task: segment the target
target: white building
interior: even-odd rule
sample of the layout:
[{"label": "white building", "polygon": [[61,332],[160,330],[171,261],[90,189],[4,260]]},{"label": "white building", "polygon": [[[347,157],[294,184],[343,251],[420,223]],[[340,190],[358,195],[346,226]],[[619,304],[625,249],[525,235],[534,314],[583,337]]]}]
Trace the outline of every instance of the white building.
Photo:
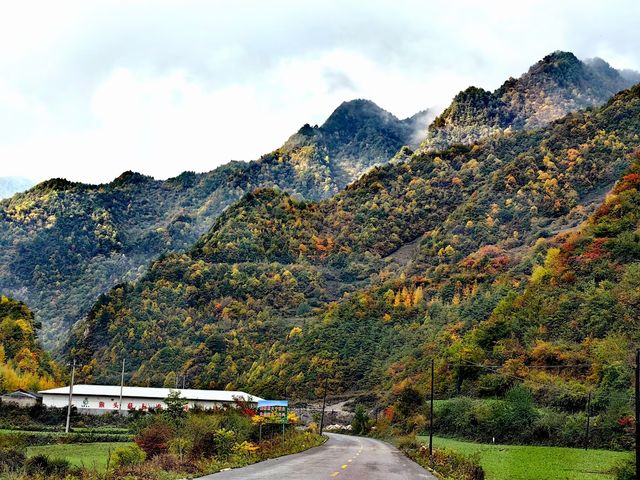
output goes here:
[{"label": "white building", "polygon": [[34,406],[41,402],[41,396],[35,393],[23,390],[18,390],[13,392],[5,394],[0,397],[0,401],[4,404],[12,404],[21,407],[26,408]]},{"label": "white building", "polygon": [[[227,405],[234,405],[236,400],[254,404],[263,399],[240,391],[203,390],[133,387],[123,386],[122,406],[120,410],[120,385],[89,385],[79,384],[73,386],[72,404],[81,412],[93,414],[102,414],[107,412],[137,410],[161,409],[166,408],[164,401],[172,391],[179,391],[182,398],[188,400],[188,409],[197,406],[204,409],[218,408]],[[42,404],[49,407],[67,407],[69,398],[69,386],[37,392],[42,396]]]}]

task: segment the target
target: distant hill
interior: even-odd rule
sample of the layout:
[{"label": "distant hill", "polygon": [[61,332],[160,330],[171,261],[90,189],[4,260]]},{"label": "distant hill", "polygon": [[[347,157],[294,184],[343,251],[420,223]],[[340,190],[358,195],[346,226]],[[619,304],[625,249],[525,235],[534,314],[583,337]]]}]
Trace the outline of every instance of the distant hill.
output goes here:
[{"label": "distant hill", "polygon": [[304,126],[279,149],[251,162],[231,162],[207,173],[187,172],[163,182],[134,172],[126,172],[109,184],[89,185],[58,179],[49,180],[0,203],[0,291],[28,303],[42,323],[42,338],[49,348],[60,343],[70,326],[85,315],[98,296],[120,282],[134,280],[145,270],[150,261],[165,253],[190,248],[226,208],[247,193],[259,187],[276,187],[302,198],[317,200],[332,196],[373,166],[387,162],[402,146],[416,144],[416,133],[426,131],[425,114],[401,121],[368,100],[355,100],[341,104],[321,127]]},{"label": "distant hill", "polygon": [[568,113],[580,109],[603,104],[614,94],[640,81],[640,73],[628,70],[620,71],[614,69],[602,59],[597,58],[581,62],[573,53],[557,51],[543,58],[518,79],[510,78],[498,90],[491,92],[473,86],[457,94],[450,106],[430,125],[422,148],[433,150],[441,149],[453,144],[471,144],[489,135],[524,129],[538,128],[562,117]]},{"label": "distant hill", "polygon": [[[225,212],[191,250],[159,258],[137,282],[117,286],[97,302],[86,319],[77,325],[65,351],[79,358],[89,381],[108,381],[114,358],[126,354],[136,384],[160,385],[173,372],[187,375],[192,385],[205,388],[246,388],[266,396],[276,396],[285,390],[304,399],[317,394],[321,379],[329,377],[333,392],[368,390],[398,392],[406,385],[424,386],[428,358],[439,358],[440,391],[496,394],[509,383],[509,377],[488,375],[472,363],[487,362],[511,368],[512,360],[530,364],[546,353],[536,348],[539,342],[559,341],[552,347],[558,359],[579,360],[583,339],[606,343],[609,332],[599,321],[601,281],[628,278],[629,288],[606,302],[626,301],[613,332],[630,322],[637,280],[634,268],[626,278],[623,270],[638,260],[635,171],[627,172],[640,146],[640,85],[617,94],[603,106],[572,113],[535,131],[528,129],[505,136],[491,137],[472,147],[454,146],[441,152],[408,154],[406,160],[375,168],[334,196],[319,202],[302,202],[283,192],[265,189],[249,194]],[[555,269],[554,253],[546,264],[540,241],[577,228],[593,214],[618,180],[612,194],[624,202],[604,201],[611,205],[596,241],[588,239],[576,251],[606,250],[628,256],[624,264],[597,264],[581,286],[591,297],[577,295],[559,311],[549,302],[547,318],[535,301],[525,316],[518,315],[526,285],[546,277],[550,293],[556,281],[573,281]],[[604,381],[597,370],[592,376],[568,374],[551,380],[563,384],[577,381],[577,396]],[[565,325],[566,338],[554,330],[568,315],[576,321]],[[564,400],[541,389],[547,403]],[[516,322],[491,326],[494,321],[509,317]],[[541,260],[549,270],[549,274],[536,268]]]},{"label": "distant hill", "polygon": [[0,177],[0,200],[3,199],[8,198],[19,192],[24,191],[32,187],[35,183],[27,178],[19,177]]}]

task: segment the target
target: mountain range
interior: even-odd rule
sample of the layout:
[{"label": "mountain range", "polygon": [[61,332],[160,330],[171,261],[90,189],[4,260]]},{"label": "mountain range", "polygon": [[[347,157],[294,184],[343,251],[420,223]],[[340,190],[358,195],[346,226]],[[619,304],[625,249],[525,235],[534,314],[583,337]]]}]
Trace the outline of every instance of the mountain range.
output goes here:
[{"label": "mountain range", "polygon": [[315,200],[331,196],[375,165],[386,162],[404,145],[418,145],[420,132],[425,132],[428,112],[422,112],[407,120],[401,120],[367,100],[355,100],[341,104],[321,127],[304,126],[279,149],[251,162],[231,162],[205,174],[187,172],[163,182],[134,172],[126,172],[109,184],[90,185],[55,179],[44,182],[26,192],[0,202],[0,291],[28,303],[42,323],[42,338],[48,347],[58,346],[63,333],[86,314],[97,298],[119,282],[135,280],[151,261],[164,253],[189,248],[213,223],[223,210],[257,187],[277,187],[305,198]]},{"label": "mountain range", "polygon": [[[633,202],[637,192],[634,169],[640,124],[640,85],[618,94],[603,106],[570,114],[540,129],[489,138],[471,147],[453,146],[437,153],[417,152],[402,162],[376,167],[335,196],[317,203],[297,200],[285,192],[265,188],[251,193],[225,212],[192,249],[158,259],[137,283],[120,285],[101,298],[84,321],[78,325],[65,351],[81,359],[89,381],[109,381],[109,368],[124,351],[135,383],[155,385],[169,382],[178,372],[203,388],[249,388],[269,396],[286,390],[305,399],[316,394],[320,379],[330,375],[333,391],[398,390],[406,385],[425,386],[426,359],[436,354],[442,361],[442,390],[498,392],[505,384],[490,388],[480,382],[504,382],[504,375],[482,376],[478,367],[485,360],[526,364],[536,360],[540,344],[570,363],[584,347],[583,341],[608,343],[624,326],[624,322],[591,331],[586,325],[595,311],[588,306],[576,315],[573,337],[555,329],[564,319],[522,318],[521,299],[542,280],[554,279],[557,257],[552,246],[556,236],[580,230],[582,225],[596,222],[603,205],[614,205],[611,188],[615,196],[631,195],[613,218],[623,223],[602,234],[586,228],[580,249],[586,251],[599,242],[603,267],[573,285],[575,298],[588,294],[583,290],[603,288],[602,280],[621,280],[620,296],[634,295],[638,279],[633,264],[638,261],[637,248],[618,257],[620,242],[638,243],[638,215]],[[621,318],[631,318],[635,300],[630,300]],[[494,321],[511,316],[513,321],[504,320],[492,331]],[[488,340],[476,338],[486,327]],[[581,379],[585,384],[594,379],[586,374]],[[587,392],[581,385],[575,395]]]}]

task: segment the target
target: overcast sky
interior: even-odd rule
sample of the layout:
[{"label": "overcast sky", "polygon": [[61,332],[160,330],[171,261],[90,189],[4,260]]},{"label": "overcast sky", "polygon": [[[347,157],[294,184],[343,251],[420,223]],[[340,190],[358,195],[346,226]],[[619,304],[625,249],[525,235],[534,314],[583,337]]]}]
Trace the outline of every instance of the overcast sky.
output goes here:
[{"label": "overcast sky", "polygon": [[580,58],[600,56],[617,68],[640,69],[640,2],[630,1],[426,1],[324,0],[319,2],[291,1],[77,1],[30,1],[4,2],[0,23],[0,176],[24,176],[39,180],[56,176],[95,183],[108,181],[127,169],[164,179],[185,170],[206,171],[232,159],[249,160],[276,148],[304,123],[321,123],[344,100],[367,97],[401,118],[431,106],[445,107],[455,93],[471,84],[494,90],[509,76],[519,76],[532,64],[554,50],[571,50]]}]

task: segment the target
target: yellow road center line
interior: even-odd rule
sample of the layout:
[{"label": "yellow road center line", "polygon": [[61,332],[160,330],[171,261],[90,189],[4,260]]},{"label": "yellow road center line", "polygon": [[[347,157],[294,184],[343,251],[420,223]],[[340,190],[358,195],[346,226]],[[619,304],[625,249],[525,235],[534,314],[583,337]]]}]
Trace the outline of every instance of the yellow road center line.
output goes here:
[{"label": "yellow road center line", "polygon": [[342,469],[346,469],[347,467],[346,463],[345,465],[342,465],[341,467]]},{"label": "yellow road center line", "polygon": [[340,474],[339,473],[339,472],[335,472],[331,474],[331,477],[335,477]]}]

